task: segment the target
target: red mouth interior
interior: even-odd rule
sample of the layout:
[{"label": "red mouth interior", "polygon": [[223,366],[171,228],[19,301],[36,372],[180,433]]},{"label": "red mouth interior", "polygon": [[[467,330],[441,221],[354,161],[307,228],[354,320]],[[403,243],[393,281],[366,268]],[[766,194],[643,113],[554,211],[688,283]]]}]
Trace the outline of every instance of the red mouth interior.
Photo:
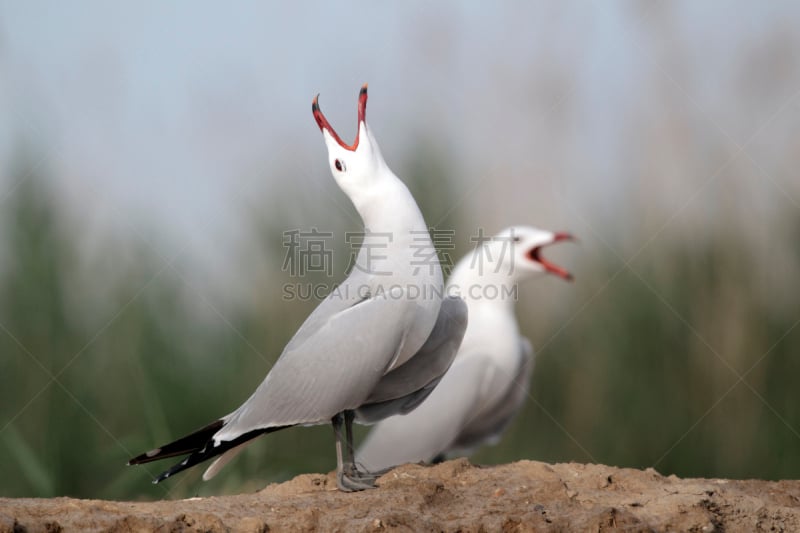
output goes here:
[{"label": "red mouth interior", "polygon": [[367,97],[367,84],[364,84],[360,90],[358,102],[358,120],[356,137],[352,145],[346,144],[336,132],[325,117],[320,108],[318,102],[318,94],[314,99],[312,103],[312,112],[317,123],[321,131],[327,130],[340,146],[345,149],[351,151],[356,151],[359,143],[360,124],[365,121]]},{"label": "red mouth interior", "polygon": [[[541,245],[533,248],[527,254],[530,259],[542,265],[545,271],[556,275],[568,281],[572,281],[573,277],[567,270],[555,264],[550,262],[542,256],[542,248],[547,245]],[[559,240],[565,240],[562,238],[552,242],[556,242]]]}]

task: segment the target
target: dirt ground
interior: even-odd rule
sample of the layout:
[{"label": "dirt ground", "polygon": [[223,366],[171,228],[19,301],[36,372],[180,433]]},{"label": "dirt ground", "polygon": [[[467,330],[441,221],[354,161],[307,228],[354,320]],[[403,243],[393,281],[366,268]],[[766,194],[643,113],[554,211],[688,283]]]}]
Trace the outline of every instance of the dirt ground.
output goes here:
[{"label": "dirt ground", "polygon": [[51,531],[108,531],[117,532],[150,531],[247,531],[450,531],[455,532],[510,531],[800,531],[800,481],[767,482],[665,477],[650,469],[644,471],[599,465],[555,464],[527,461],[491,467],[476,467],[463,458],[431,467],[404,465],[379,478],[380,489],[348,494],[337,491],[332,474],[304,474],[288,482],[270,485],[256,494],[155,502],[119,502],[63,498],[45,499],[0,499],[0,533]]}]

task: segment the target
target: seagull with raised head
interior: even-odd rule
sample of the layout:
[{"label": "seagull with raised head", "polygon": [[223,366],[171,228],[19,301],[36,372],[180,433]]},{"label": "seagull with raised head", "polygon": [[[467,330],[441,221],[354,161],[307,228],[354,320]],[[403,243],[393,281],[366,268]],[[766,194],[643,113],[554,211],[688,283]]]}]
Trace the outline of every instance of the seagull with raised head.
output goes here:
[{"label": "seagull with raised head", "polygon": [[348,492],[374,487],[375,476],[358,470],[353,461],[352,422],[371,423],[391,415],[410,411],[431,392],[453,360],[466,328],[467,306],[459,297],[445,297],[441,269],[438,262],[421,269],[414,253],[422,246],[434,250],[423,216],[406,186],[390,171],[366,122],[367,85],[362,86],[358,100],[358,130],[353,144],[344,143],[320,110],[316,96],[311,109],[327,146],[331,171],[339,186],[350,198],[365,224],[364,240],[354,268],[346,280],[317,307],[298,330],[259,387],[239,408],[189,435],[131,459],[128,464],[140,464],[164,458],[187,455],[185,459],[158,476],[156,483],[196,464],[217,457],[202,477],[209,480],[254,437],[293,426],[333,423],[337,457],[337,486]]},{"label": "seagull with raised head", "polygon": [[520,334],[514,311],[517,283],[543,273],[549,273],[570,281],[573,277],[566,270],[542,257],[542,249],[551,244],[573,238],[568,233],[555,233],[525,226],[514,226],[506,229],[480,245],[458,263],[447,283],[447,294],[460,294],[468,303],[469,323],[455,361],[432,393],[412,412],[387,418],[374,427],[356,454],[357,463],[374,472],[409,462],[429,462],[458,455],[469,455],[482,445],[496,443],[526,400],[534,359],[530,342]]}]

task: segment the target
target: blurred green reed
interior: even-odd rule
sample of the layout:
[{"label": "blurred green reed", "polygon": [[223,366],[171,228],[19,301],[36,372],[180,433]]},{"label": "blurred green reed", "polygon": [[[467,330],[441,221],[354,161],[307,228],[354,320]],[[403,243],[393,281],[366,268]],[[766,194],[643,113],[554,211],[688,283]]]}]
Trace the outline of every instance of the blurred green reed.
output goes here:
[{"label": "blurred green reed", "polygon": [[[316,303],[281,300],[279,286],[289,279],[277,259],[263,259],[265,272],[256,285],[258,304],[202,319],[187,309],[208,305],[184,280],[185,265],[170,266],[144,241],[125,238],[100,244],[101,252],[86,256],[80,247],[80,230],[59,211],[54,190],[42,176],[23,163],[10,170],[20,187],[4,201],[0,215],[0,378],[0,496],[69,496],[111,499],[152,499],[244,492],[306,472],[325,472],[335,467],[330,427],[295,428],[262,438],[210,483],[200,482],[201,467],[155,487],[148,482],[168,463],[126,468],[127,458],[183,434],[238,406],[263,378],[284,345]],[[750,244],[733,232],[711,228],[687,245],[678,235],[658,240],[627,269],[622,258],[601,246],[578,248],[572,261],[580,276],[573,286],[551,280],[522,287],[519,312],[522,331],[531,337],[539,353],[529,401],[501,444],[478,452],[473,461],[493,464],[526,458],[548,461],[596,461],[619,466],[654,467],[666,475],[777,478],[800,477],[800,400],[795,383],[800,369],[796,298],[778,306],[764,297],[764,258],[750,254]],[[446,167],[429,154],[430,163],[413,166],[409,182],[425,213],[434,210],[449,194]],[[772,238],[788,247],[795,266],[782,269],[781,282],[790,292],[800,284],[800,215],[775,212]],[[252,215],[264,251],[280,249],[281,211],[268,220]],[[457,211],[445,217],[442,225],[470,234]],[[461,238],[452,256],[459,257],[470,245]]]}]

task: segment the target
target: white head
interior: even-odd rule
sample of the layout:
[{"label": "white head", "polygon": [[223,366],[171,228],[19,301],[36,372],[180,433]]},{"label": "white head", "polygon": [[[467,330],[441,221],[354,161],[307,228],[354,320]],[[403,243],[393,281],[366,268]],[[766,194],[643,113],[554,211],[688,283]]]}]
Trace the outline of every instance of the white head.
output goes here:
[{"label": "white head", "polygon": [[[491,278],[506,276],[514,281],[519,281],[538,273],[550,273],[568,281],[574,279],[567,270],[546,260],[541,253],[543,248],[556,242],[574,239],[569,233],[547,231],[528,226],[513,226],[503,230],[493,237],[479,244],[473,252],[464,259],[474,274]],[[478,268],[483,272],[477,272]]]},{"label": "white head", "polygon": [[546,273],[553,274],[567,281],[573,281],[573,276],[568,271],[544,258],[542,254],[542,249],[547,246],[565,240],[575,240],[571,234],[563,232],[553,232],[539,229],[529,226],[512,226],[501,231],[496,238],[509,240],[512,244],[514,269],[519,269],[519,278],[527,277],[526,274],[535,273]]},{"label": "white head", "polygon": [[355,140],[351,145],[347,145],[340,137],[329,123],[321,111],[318,102],[319,95],[313,99],[312,110],[315,119],[323,135],[328,151],[329,163],[333,176],[339,185],[354,201],[359,194],[367,191],[388,175],[393,176],[385,163],[379,148],[367,125],[365,119],[367,98],[367,84],[360,89],[358,101],[358,128]]}]

